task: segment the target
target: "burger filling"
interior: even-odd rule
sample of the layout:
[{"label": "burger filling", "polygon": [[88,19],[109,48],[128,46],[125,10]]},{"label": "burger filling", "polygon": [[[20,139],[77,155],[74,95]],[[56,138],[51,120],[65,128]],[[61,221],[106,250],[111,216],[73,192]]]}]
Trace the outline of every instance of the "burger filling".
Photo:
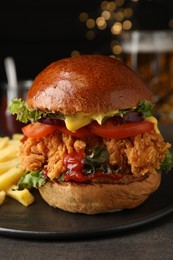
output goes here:
[{"label": "burger filling", "polygon": [[21,156],[22,158],[20,167],[24,170],[25,174],[18,183],[19,188],[41,187],[47,180],[62,182],[63,181],[87,182],[108,183],[120,183],[125,184],[136,181],[140,181],[148,177],[149,174],[158,174],[162,167],[170,168],[172,163],[171,153],[169,151],[170,144],[165,142],[157,127],[157,120],[151,114],[151,105],[146,101],[140,103],[137,108],[110,112],[109,113],[82,115],[84,114],[68,116],[64,115],[48,113],[46,115],[38,111],[30,110],[22,105],[20,101],[16,101],[21,105],[20,113],[13,110],[13,106],[10,107],[11,112],[18,114],[18,118],[27,114],[30,119],[35,117],[35,121],[23,128],[25,136],[21,148]]}]

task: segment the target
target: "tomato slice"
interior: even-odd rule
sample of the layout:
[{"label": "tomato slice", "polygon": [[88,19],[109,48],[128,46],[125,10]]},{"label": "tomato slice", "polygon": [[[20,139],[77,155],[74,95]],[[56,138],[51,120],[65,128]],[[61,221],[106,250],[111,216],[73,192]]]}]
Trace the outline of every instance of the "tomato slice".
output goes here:
[{"label": "tomato slice", "polygon": [[59,125],[50,125],[37,122],[36,123],[30,124],[22,128],[22,132],[28,137],[40,138],[45,136],[57,130],[61,133],[64,133],[72,136],[81,138],[84,137],[90,137],[94,135],[90,130],[86,127],[81,128],[73,132],[68,130],[65,126]]},{"label": "tomato slice", "polygon": [[95,122],[89,125],[89,129],[95,134],[104,138],[112,138],[119,139],[129,137],[136,136],[139,134],[143,134],[147,132],[152,132],[150,131],[154,130],[154,125],[152,122],[146,121],[134,122],[124,123],[116,126],[112,120],[107,120],[106,122],[101,125]]},{"label": "tomato slice", "polygon": [[153,123],[148,121],[132,122],[120,124],[115,123],[115,121],[110,119],[109,118],[106,122],[101,125],[100,125],[96,122],[91,123],[88,127],[83,127],[73,132],[68,130],[65,126],[59,125],[51,125],[40,123],[38,122],[27,125],[22,128],[22,132],[28,137],[40,138],[49,134],[57,130],[61,133],[69,134],[69,135],[80,138],[91,137],[95,135],[100,136],[104,138],[112,138],[119,139],[134,136],[148,132],[150,132],[155,129],[154,128],[154,124]]},{"label": "tomato slice", "polygon": [[22,131],[27,137],[31,137],[40,138],[49,134],[58,129],[58,126],[52,125],[43,124],[38,122],[34,123],[32,123],[23,127],[22,130]]}]

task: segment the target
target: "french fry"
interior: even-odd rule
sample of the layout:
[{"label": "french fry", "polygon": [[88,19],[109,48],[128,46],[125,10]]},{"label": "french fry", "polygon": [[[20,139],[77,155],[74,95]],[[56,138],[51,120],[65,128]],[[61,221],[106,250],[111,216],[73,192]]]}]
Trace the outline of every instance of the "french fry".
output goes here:
[{"label": "french fry", "polygon": [[18,133],[12,135],[12,140],[19,140],[19,141],[25,136],[22,134],[16,134]]},{"label": "french fry", "polygon": [[5,191],[0,191],[0,205],[2,205],[5,199],[6,194]]},{"label": "french fry", "polygon": [[20,163],[20,158],[18,157],[16,158],[15,158],[11,160],[3,162],[0,162],[0,175],[4,174],[6,172],[12,168],[16,166]]},{"label": "french fry", "polygon": [[0,190],[2,190],[6,191],[11,185],[16,184],[19,179],[23,176],[23,171],[19,171],[18,167],[14,167],[12,168],[6,172],[4,174],[0,175]]},{"label": "french fry", "polygon": [[14,199],[16,200],[25,206],[27,206],[31,205],[34,201],[35,200],[33,196],[28,189],[20,190],[16,190],[16,187],[18,187],[14,185],[10,187],[6,192],[7,196],[9,196]]},{"label": "french fry", "polygon": [[8,137],[0,137],[0,205],[2,205],[5,199],[6,195],[16,200],[25,206],[28,206],[34,202],[34,198],[30,191],[27,189],[21,190],[21,191],[16,189],[16,185],[18,181],[23,175],[23,171],[20,171],[18,165],[19,165],[21,160],[19,154],[20,146],[21,142],[19,141],[23,138],[23,134],[14,134],[11,139]]},{"label": "french fry", "polygon": [[17,147],[15,148],[19,148],[20,144],[20,140],[10,140],[9,143],[9,145],[13,145]]},{"label": "french fry", "polygon": [[9,140],[9,137],[0,137],[0,150],[7,146],[9,142],[10,138]]},{"label": "french fry", "polygon": [[9,144],[8,146],[0,150],[0,162],[2,162],[10,160],[17,157],[19,154],[18,155],[19,151],[19,146],[17,145]]}]

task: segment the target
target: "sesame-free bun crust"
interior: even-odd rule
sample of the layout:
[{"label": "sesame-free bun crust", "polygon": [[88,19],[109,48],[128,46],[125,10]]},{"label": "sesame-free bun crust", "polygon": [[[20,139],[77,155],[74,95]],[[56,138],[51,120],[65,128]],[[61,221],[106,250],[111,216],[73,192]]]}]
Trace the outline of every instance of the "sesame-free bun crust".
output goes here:
[{"label": "sesame-free bun crust", "polygon": [[135,72],[134,72],[122,62],[114,58],[100,55],[83,55],[75,57],[66,58],[52,63],[41,72],[39,74],[35,79],[27,95],[27,103],[29,108],[36,108],[43,111],[60,112],[66,114],[73,114],[83,112],[83,113],[102,112],[107,112],[115,110],[136,107],[139,101],[144,100],[151,100],[151,94],[149,90]]},{"label": "sesame-free bun crust", "polygon": [[128,209],[137,207],[141,204],[148,198],[150,194],[157,190],[160,184],[161,178],[161,174],[150,174],[148,178],[146,178],[142,181],[138,181],[132,182],[128,184],[104,184],[94,183],[90,184],[70,182],[54,183],[50,181],[40,188],[39,190],[42,197],[49,205],[67,211],[75,213],[94,214],[112,212],[124,209]]}]

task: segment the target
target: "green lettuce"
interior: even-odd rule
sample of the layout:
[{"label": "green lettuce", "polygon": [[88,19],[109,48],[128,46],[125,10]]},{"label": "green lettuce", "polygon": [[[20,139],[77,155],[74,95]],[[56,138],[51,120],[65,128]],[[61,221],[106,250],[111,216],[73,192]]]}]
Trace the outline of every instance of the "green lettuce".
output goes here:
[{"label": "green lettuce", "polygon": [[90,155],[86,155],[83,161],[84,165],[84,169],[83,170],[85,174],[93,173],[94,172],[99,169],[103,171],[107,171],[107,167],[106,169],[105,166],[109,158],[109,155],[105,147],[99,146],[97,146],[92,149],[92,153]]},{"label": "green lettuce", "polygon": [[171,169],[173,166],[173,155],[170,150],[168,150],[164,158],[164,159],[161,164],[159,171],[161,172],[168,173]]},{"label": "green lettuce", "polygon": [[34,188],[38,189],[40,187],[45,184],[46,180],[46,179],[42,174],[42,170],[39,170],[35,171],[31,171],[33,172],[26,171],[26,172],[20,179],[17,184],[17,188],[20,190],[24,189],[25,188],[29,189]]},{"label": "green lettuce", "polygon": [[16,119],[24,123],[29,123],[29,122],[33,123],[38,121],[41,117],[45,117],[48,116],[55,119],[64,119],[64,118],[63,114],[59,113],[44,112],[36,109],[29,109],[27,105],[26,101],[21,100],[16,98],[17,99],[13,99],[8,107],[9,112],[13,115],[15,115],[17,116]]},{"label": "green lettuce", "polygon": [[144,118],[148,118],[146,117],[152,116],[153,112],[153,107],[154,107],[152,103],[150,101],[144,100],[145,101],[140,101],[137,108],[134,110],[140,113],[142,113],[143,117]]},{"label": "green lettuce", "polygon": [[31,122],[35,122],[42,116],[43,112],[33,109],[28,109],[26,102],[16,98],[15,100],[14,98],[8,107],[8,109],[12,115],[17,115],[16,119],[24,123],[28,123],[29,121]]},{"label": "green lettuce", "polygon": [[[46,113],[36,109],[29,109],[26,102],[22,100],[17,98],[12,100],[10,105],[8,107],[9,112],[13,115],[17,115],[16,119],[24,123],[32,122],[33,123],[35,122],[42,117],[50,116],[51,118],[64,119],[64,115],[60,113],[54,113],[48,112]],[[128,112],[133,111],[141,113],[143,118],[145,118],[151,116],[153,112],[153,106],[151,102],[146,100],[144,101],[140,101],[136,109],[130,109],[120,110],[117,116],[119,115],[123,117],[128,113]],[[104,120],[105,120],[108,118],[106,117]]]}]

